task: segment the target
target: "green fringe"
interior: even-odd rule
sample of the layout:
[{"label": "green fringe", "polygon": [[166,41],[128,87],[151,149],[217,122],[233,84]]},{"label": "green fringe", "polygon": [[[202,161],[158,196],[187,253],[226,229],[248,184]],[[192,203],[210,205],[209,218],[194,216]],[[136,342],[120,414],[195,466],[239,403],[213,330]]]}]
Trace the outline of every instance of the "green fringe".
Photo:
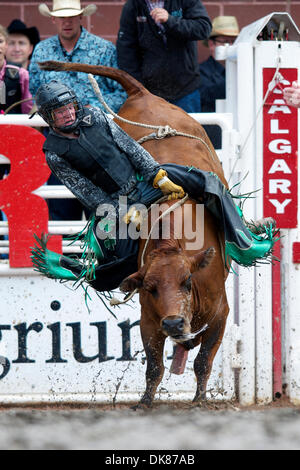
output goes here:
[{"label": "green fringe", "polygon": [[[260,264],[269,264],[279,260],[273,255],[273,248],[275,243],[279,241],[281,237],[278,237],[279,230],[274,229],[271,224],[269,227],[265,226],[265,234],[256,235],[249,231],[254,242],[261,243],[261,244],[266,243],[266,249],[264,253],[257,257],[253,257],[253,251],[251,257],[251,251],[252,245],[247,249],[240,249],[238,248],[234,249],[235,245],[227,242],[225,244],[225,260],[226,268],[230,271],[230,260],[233,259],[238,264],[244,267],[250,267],[257,266]],[[267,245],[270,247],[267,250]]]},{"label": "green fringe", "polygon": [[[251,247],[247,250],[239,250],[240,253],[244,252],[244,259],[236,257],[236,259],[231,257],[229,254],[230,250],[229,243],[225,244],[225,250],[226,268],[230,271],[230,259],[234,259],[239,265],[246,267],[252,267],[261,264],[269,264],[279,260],[273,255],[273,248],[275,243],[280,240],[281,237],[277,237],[279,230],[271,225],[268,227],[264,225],[265,233],[257,235],[251,231],[251,227],[248,221],[247,225],[247,229],[254,242],[260,243],[269,242],[269,249],[267,249],[263,255],[253,259],[251,255]],[[234,195],[233,190],[245,180],[249,172],[247,172],[240,182],[237,183],[227,190],[230,195],[233,199],[240,199],[240,204],[235,206],[242,220],[245,221],[243,213],[243,207],[247,199],[256,198],[255,193],[261,191],[261,188],[247,193]],[[234,250],[238,255],[238,249]],[[247,251],[249,252],[249,256],[247,258]]]},{"label": "green fringe", "polygon": [[49,238],[50,238],[48,234],[42,234],[40,239],[34,233],[34,237],[37,243],[31,249],[31,257],[32,263],[34,267],[34,271],[39,272],[45,276],[53,279],[57,279],[76,280],[77,278],[75,274],[72,271],[62,267],[59,262],[61,257],[61,255],[51,251],[47,249],[47,245]]},{"label": "green fringe", "polygon": [[[72,289],[77,290],[80,286],[84,292],[85,305],[90,314],[90,309],[88,303],[91,299],[88,289],[92,287],[88,283],[96,278],[95,270],[99,255],[101,261],[103,257],[103,253],[95,239],[93,232],[94,216],[87,223],[83,230],[72,236],[67,238],[73,241],[68,245],[74,244],[76,240],[82,240],[83,255],[79,258],[74,256],[69,258],[82,264],[83,262],[83,268],[78,276],[64,268],[60,266],[59,261],[62,255],[54,252],[47,249],[47,244],[50,238],[49,234],[42,234],[40,238],[34,234],[36,244],[31,249],[31,258],[35,271],[49,278],[57,280],[61,283],[66,283],[73,280]],[[95,290],[96,294],[110,314],[117,318],[109,307],[109,302],[113,295],[111,292],[99,292]]]},{"label": "green fringe", "polygon": [[69,247],[77,241],[81,239],[81,244],[82,254],[78,261],[85,267],[81,271],[79,279],[83,279],[88,282],[95,280],[96,275],[95,270],[96,266],[100,260],[104,258],[103,252],[102,251],[94,236],[93,229],[95,220],[95,216],[92,216],[87,222],[83,230],[72,236],[66,238],[73,241],[69,242]]}]

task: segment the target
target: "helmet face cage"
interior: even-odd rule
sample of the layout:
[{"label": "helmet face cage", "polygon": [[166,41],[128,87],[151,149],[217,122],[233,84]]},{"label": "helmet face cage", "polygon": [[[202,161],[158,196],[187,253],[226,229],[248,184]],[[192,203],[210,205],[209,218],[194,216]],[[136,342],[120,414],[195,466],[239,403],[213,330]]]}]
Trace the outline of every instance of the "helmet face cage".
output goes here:
[{"label": "helmet face cage", "polygon": [[[54,80],[48,84],[42,85],[39,89],[36,96],[36,101],[38,112],[42,117],[50,126],[58,129],[63,132],[72,132],[77,128],[83,117],[83,107],[72,90],[61,83]],[[54,110],[65,106],[71,103],[74,105],[76,118],[74,122],[70,125],[57,127],[55,124],[55,119]]]},{"label": "helmet face cage", "polygon": [[[51,105],[47,107],[47,111],[49,123],[52,127],[56,127],[60,130],[66,132],[76,129],[82,117],[81,114],[82,108],[79,104],[76,98],[77,97],[69,96],[63,98],[59,97],[59,102]],[[62,107],[66,106],[69,104],[73,104],[75,111],[75,116],[76,114],[75,120],[72,124],[65,126],[59,125],[61,126],[55,126],[55,110]]]}]

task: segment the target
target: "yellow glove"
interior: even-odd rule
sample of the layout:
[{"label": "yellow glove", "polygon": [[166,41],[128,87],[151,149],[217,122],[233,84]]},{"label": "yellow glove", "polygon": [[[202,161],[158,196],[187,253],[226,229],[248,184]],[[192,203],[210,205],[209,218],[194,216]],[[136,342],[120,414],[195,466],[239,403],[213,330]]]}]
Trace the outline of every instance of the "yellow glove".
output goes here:
[{"label": "yellow glove", "polygon": [[153,186],[154,188],[158,188],[164,193],[162,194],[169,195],[167,200],[179,199],[183,198],[185,196],[185,192],[183,188],[181,186],[177,185],[170,180],[167,175],[166,171],[162,169],[160,169],[156,175],[153,182]]},{"label": "yellow glove", "polygon": [[127,212],[123,218],[123,221],[127,224],[132,223],[130,222],[134,223],[138,231],[139,230],[143,219],[142,216],[141,212],[137,210],[136,209],[134,206],[131,206],[128,212]]}]

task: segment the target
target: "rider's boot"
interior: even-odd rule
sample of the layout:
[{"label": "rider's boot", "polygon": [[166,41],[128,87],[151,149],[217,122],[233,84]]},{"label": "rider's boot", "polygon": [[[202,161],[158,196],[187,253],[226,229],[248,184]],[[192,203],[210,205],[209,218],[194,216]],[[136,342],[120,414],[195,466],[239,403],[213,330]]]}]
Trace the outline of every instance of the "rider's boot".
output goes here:
[{"label": "rider's boot", "polygon": [[[225,236],[225,251],[226,263],[231,258],[239,264],[245,266],[250,266],[255,265],[257,261],[269,258],[272,253],[273,246],[277,239],[273,237],[276,226],[275,220],[271,218],[261,219],[257,221],[250,222],[245,222],[241,209],[235,205],[231,196],[227,190],[221,192],[217,206],[219,209],[219,216],[222,214]],[[211,200],[209,204],[216,203],[216,198],[211,196],[207,198]],[[214,214],[217,208],[214,207]]]},{"label": "rider's boot", "polygon": [[173,164],[165,164],[164,167],[172,181],[182,186],[191,198],[203,202],[205,206],[217,219],[220,223],[225,235],[225,247],[226,261],[232,258],[239,264],[246,266],[253,266],[258,260],[267,259],[271,255],[273,246],[277,240],[274,236],[275,224],[273,219],[269,218],[254,222],[248,223],[244,221],[243,213],[240,208],[236,206],[230,193],[219,179],[217,175],[211,172],[203,171],[193,167],[185,167]]}]

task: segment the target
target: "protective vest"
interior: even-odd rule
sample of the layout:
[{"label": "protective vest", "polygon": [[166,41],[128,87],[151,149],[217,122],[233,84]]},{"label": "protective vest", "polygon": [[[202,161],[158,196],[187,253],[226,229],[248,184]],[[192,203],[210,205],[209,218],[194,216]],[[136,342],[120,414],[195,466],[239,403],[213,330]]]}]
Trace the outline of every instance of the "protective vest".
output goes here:
[{"label": "protective vest", "polygon": [[[11,67],[7,64],[4,77],[5,91],[5,103],[0,102],[0,110],[5,111],[9,106],[18,101],[22,100],[21,89],[19,71],[16,67]],[[22,105],[18,105],[11,110],[8,114],[22,114],[21,106]]]},{"label": "protective vest", "polygon": [[50,151],[55,153],[70,163],[72,167],[92,181],[97,186],[104,190],[106,193],[111,194],[118,191],[128,183],[129,179],[135,178],[136,172],[126,154],[118,147],[110,133],[106,131],[103,127],[95,123],[95,119],[92,113],[85,109],[85,115],[79,126],[80,132],[78,139],[69,139],[50,131],[43,147],[43,151]]}]

